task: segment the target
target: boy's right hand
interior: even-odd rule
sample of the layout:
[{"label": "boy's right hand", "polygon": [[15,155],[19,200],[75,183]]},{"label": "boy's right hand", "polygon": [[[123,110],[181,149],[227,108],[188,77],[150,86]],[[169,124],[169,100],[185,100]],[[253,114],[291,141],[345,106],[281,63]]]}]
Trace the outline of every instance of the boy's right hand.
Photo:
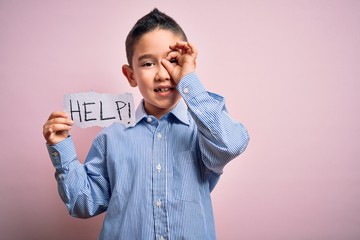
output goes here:
[{"label": "boy's right hand", "polygon": [[53,145],[63,140],[69,136],[68,132],[71,128],[73,124],[73,121],[69,119],[68,118],[67,114],[64,112],[53,112],[51,114],[46,122],[43,127],[43,135],[45,139],[49,145]]}]

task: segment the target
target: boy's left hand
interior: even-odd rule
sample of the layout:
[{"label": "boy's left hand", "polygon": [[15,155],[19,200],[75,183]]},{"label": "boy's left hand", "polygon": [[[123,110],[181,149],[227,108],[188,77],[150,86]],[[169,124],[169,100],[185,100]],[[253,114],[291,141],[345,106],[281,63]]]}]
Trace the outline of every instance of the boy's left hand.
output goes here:
[{"label": "boy's left hand", "polygon": [[195,71],[196,63],[197,51],[194,45],[188,42],[178,42],[175,44],[169,46],[172,51],[168,55],[165,59],[162,59],[162,63],[165,68],[168,72],[176,84],[186,75],[190,73]]}]

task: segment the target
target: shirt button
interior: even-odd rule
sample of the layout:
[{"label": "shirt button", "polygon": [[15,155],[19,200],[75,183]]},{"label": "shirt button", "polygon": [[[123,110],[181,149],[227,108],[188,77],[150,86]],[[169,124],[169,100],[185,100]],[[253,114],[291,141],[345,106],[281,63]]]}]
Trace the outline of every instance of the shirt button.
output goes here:
[{"label": "shirt button", "polygon": [[160,208],[162,203],[161,202],[159,199],[157,202],[156,200],[156,205],[159,209]]},{"label": "shirt button", "polygon": [[147,120],[148,123],[151,123],[152,122],[152,118],[150,117],[148,117]]},{"label": "shirt button", "polygon": [[166,239],[162,236],[160,236],[160,240],[164,240]]},{"label": "shirt button", "polygon": [[61,182],[64,178],[63,174],[59,174],[58,177],[58,178]]},{"label": "shirt button", "polygon": [[188,88],[184,88],[183,91],[183,93],[187,94],[188,92],[189,94],[189,89]]},{"label": "shirt button", "polygon": [[158,139],[161,139],[162,137],[161,133],[158,133],[157,136]]},{"label": "shirt button", "polygon": [[52,155],[54,157],[58,157],[59,155],[59,153],[57,152],[53,152]]},{"label": "shirt button", "polygon": [[157,171],[160,172],[161,170],[161,165],[159,163],[156,167]]}]

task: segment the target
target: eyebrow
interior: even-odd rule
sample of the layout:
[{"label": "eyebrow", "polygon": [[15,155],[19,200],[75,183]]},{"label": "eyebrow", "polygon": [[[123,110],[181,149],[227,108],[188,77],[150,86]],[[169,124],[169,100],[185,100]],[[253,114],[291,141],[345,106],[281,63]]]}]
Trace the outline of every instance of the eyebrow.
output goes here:
[{"label": "eyebrow", "polygon": [[[140,56],[139,56],[137,60],[139,62],[145,59],[148,59],[151,58],[149,59],[153,58],[157,58],[152,54],[145,54]],[[166,55],[167,55],[172,52],[176,52],[176,50],[171,50],[167,52]]]},{"label": "eyebrow", "polygon": [[155,57],[151,54],[145,54],[140,56],[139,56],[138,60],[137,58],[138,62],[139,62],[143,60],[144,59],[153,58]]}]

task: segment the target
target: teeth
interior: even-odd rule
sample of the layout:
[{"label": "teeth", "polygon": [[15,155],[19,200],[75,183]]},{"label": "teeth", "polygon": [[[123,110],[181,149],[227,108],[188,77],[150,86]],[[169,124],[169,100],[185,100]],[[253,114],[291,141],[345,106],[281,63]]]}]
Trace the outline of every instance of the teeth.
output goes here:
[{"label": "teeth", "polygon": [[171,88],[159,88],[154,90],[157,92],[167,92],[171,90]]}]

